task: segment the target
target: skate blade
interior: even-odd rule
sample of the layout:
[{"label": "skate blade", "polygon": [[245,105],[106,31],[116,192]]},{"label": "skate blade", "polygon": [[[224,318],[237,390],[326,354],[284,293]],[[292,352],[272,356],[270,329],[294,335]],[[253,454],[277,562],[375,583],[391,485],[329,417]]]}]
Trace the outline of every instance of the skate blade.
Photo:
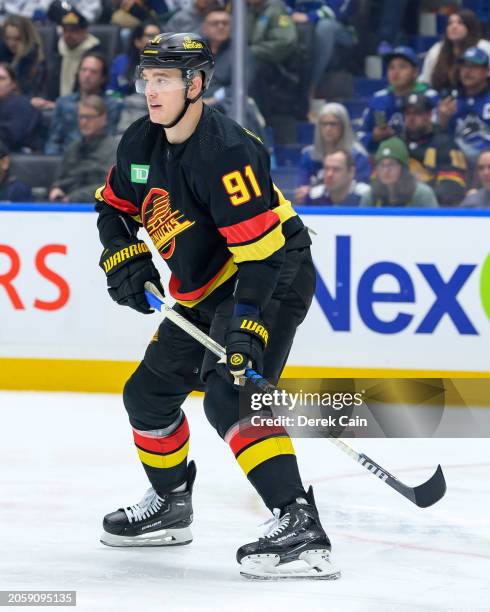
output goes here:
[{"label": "skate blade", "polygon": [[327,580],[335,580],[341,577],[341,572],[331,562],[329,556],[329,551],[324,549],[306,551],[300,554],[298,560],[283,564],[279,564],[280,560],[279,555],[251,555],[242,559],[242,563],[243,571],[239,572],[242,577],[251,580]]},{"label": "skate blade", "polygon": [[105,545],[113,547],[133,547],[156,546],[172,546],[183,545],[191,543],[193,538],[190,528],[186,527],[185,528],[160,530],[136,536],[124,536],[112,534],[104,531],[100,538],[100,542]]}]

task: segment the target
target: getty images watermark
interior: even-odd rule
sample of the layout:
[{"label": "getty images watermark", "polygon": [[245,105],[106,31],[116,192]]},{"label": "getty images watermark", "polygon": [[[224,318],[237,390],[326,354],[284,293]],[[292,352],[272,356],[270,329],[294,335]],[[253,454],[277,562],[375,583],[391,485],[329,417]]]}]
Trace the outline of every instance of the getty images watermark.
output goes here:
[{"label": "getty images watermark", "polygon": [[301,389],[297,391],[287,391],[283,389],[277,389],[270,393],[251,393],[249,402],[250,410],[257,413],[250,416],[249,420],[251,427],[271,427],[278,426],[288,428],[313,428],[323,430],[327,428],[368,427],[368,420],[358,415],[353,416],[350,411],[357,407],[361,407],[364,403],[362,392],[353,392],[305,391]]},{"label": "getty images watermark", "polygon": [[263,428],[284,428],[293,437],[323,437],[404,438],[453,437],[457,438],[490,437],[490,379],[444,379],[440,378],[382,379],[378,378],[306,379],[281,379],[275,391],[264,393],[251,384],[240,393],[240,427],[242,434],[252,438],[264,436]]}]

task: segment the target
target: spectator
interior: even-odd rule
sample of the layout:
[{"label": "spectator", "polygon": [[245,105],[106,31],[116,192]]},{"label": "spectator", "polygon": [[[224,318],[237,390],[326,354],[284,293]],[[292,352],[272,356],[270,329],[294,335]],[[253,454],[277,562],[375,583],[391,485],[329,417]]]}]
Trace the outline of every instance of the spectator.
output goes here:
[{"label": "spectator", "polygon": [[193,5],[188,8],[182,8],[172,15],[165,25],[165,32],[192,32],[201,33],[201,28],[206,14],[209,9],[214,6],[219,6],[223,8],[224,4],[216,0],[194,0]]},{"label": "spectator", "polygon": [[374,152],[380,142],[395,135],[401,135],[403,128],[403,106],[405,98],[410,94],[424,92],[433,99],[437,100],[437,91],[429,89],[427,85],[417,81],[418,67],[418,61],[416,53],[409,47],[398,47],[384,57],[387,62],[387,76],[389,87],[378,91],[371,98],[363,115],[361,131],[359,135],[361,142],[370,153]]},{"label": "spectator", "polygon": [[314,143],[305,147],[302,151],[301,158],[299,165],[298,187],[295,194],[296,202],[301,203],[311,187],[317,181],[318,173],[323,169],[323,161],[326,155],[341,149],[347,150],[354,159],[355,167],[355,178],[359,181],[368,181],[371,174],[371,169],[366,150],[357,140],[352,128],[349,116],[345,107],[338,103],[328,103],[321,109],[315,126]]},{"label": "spectator", "polygon": [[482,151],[478,157],[476,169],[478,180],[481,188],[471,190],[461,204],[461,207],[466,208],[490,208],[490,150]]},{"label": "spectator", "polygon": [[398,38],[403,24],[403,20],[410,0],[398,0],[395,2],[392,0],[379,0],[377,10],[380,16],[380,20],[378,27],[377,37],[379,42],[377,52],[380,56],[390,52],[395,42]]},{"label": "spectator", "polygon": [[420,77],[420,80],[431,85],[435,89],[442,90],[442,97],[447,92],[443,91],[457,87],[458,79],[457,61],[469,47],[477,46],[490,54],[490,42],[481,38],[481,31],[480,24],[473,11],[464,9],[450,15],[443,40],[432,46],[426,54]]},{"label": "spectator", "polygon": [[489,57],[481,48],[473,47],[466,51],[460,59],[460,74],[461,90],[454,92],[439,103],[438,110],[439,122],[441,129],[446,129],[456,137],[456,141],[470,162],[474,162],[481,151],[490,147],[490,92],[488,80]]},{"label": "spectator", "polygon": [[3,142],[0,141],[0,201],[21,202],[27,202],[33,200],[31,189],[30,187],[9,173],[10,163],[10,156],[9,151]]},{"label": "spectator", "polygon": [[94,50],[100,46],[100,40],[88,32],[88,23],[86,18],[80,13],[74,9],[66,9],[63,2],[63,11],[60,17],[60,24],[62,28],[62,34],[58,42],[58,52],[50,69],[48,88],[48,100],[37,98],[33,99],[33,103],[37,108],[50,110],[54,108],[54,101],[60,96],[64,96],[73,92],[75,87],[78,67],[83,56],[90,50]]},{"label": "spectator", "polygon": [[102,8],[103,0],[70,0],[69,2],[59,0],[55,0],[54,2],[49,3],[48,17],[53,21],[59,23],[61,18],[66,10],[74,10],[81,14],[90,24],[96,23],[99,18],[102,14]]},{"label": "spectator", "polygon": [[41,121],[41,113],[32,106],[28,98],[19,94],[14,71],[8,64],[0,63],[0,138],[11,151],[31,152],[40,148],[39,130]]},{"label": "spectator", "polygon": [[107,168],[115,159],[117,144],[116,138],[107,134],[107,108],[104,100],[101,96],[89,95],[78,103],[78,118],[79,128],[82,138],[72,143],[63,156],[60,172],[58,178],[50,189],[49,196],[49,201],[76,202],[93,202],[96,189],[104,182]]},{"label": "spectator", "polygon": [[128,52],[116,56],[111,65],[109,81],[107,87],[107,91],[112,94],[118,94],[122,96],[130,95],[135,93],[135,89],[134,84],[136,67],[138,66],[141,52],[146,43],[160,33],[160,27],[154,22],[150,21],[145,24],[140,24],[133,28],[129,39]]},{"label": "spectator", "polygon": [[[44,149],[45,154],[56,155],[65,151],[70,144],[80,138],[77,119],[77,108],[79,101],[88,95],[98,94],[103,96],[108,76],[108,67],[104,57],[96,52],[89,52],[81,61],[78,73],[78,90],[74,93],[59,98],[56,103],[47,140]],[[116,97],[105,96],[108,113],[108,132],[115,135],[122,108],[122,101]]]},{"label": "spectator", "polygon": [[[210,8],[206,14],[202,26],[202,32],[208,43],[215,58],[215,69],[212,80],[205,93],[204,103],[214,106],[223,113],[230,115],[232,111],[232,97],[231,86],[232,80],[231,25],[231,16],[226,10],[220,7]],[[245,126],[261,138],[264,139],[264,120],[254,102],[251,98],[247,98],[245,105]],[[247,48],[246,64],[249,68],[253,59]]]},{"label": "spectator", "polygon": [[48,9],[53,0],[5,0],[1,2],[2,8],[2,13],[9,15],[19,15],[32,20],[44,21],[47,16]]},{"label": "spectator", "polygon": [[370,189],[361,197],[361,206],[397,206],[433,208],[438,206],[437,200],[431,188],[427,185],[417,180],[410,172],[408,167],[409,161],[408,149],[403,141],[397,137],[391,137],[380,144],[375,156],[376,162],[376,177]]},{"label": "spectator", "polygon": [[286,8],[282,0],[247,0],[248,5],[247,22],[248,40],[254,61],[251,72],[249,92],[257,104],[267,123],[269,123],[273,113],[270,103],[269,91],[271,82],[276,81],[281,68],[281,64],[285,61],[295,52],[297,44],[297,33],[294,23],[287,13]]},{"label": "spectator", "polygon": [[154,3],[144,0],[121,0],[123,1],[112,2],[118,6],[111,15],[111,23],[122,28],[133,28],[148,20],[155,18],[155,14],[149,5]]},{"label": "spectator", "polygon": [[314,186],[310,189],[305,202],[306,205],[329,206],[359,206],[362,196],[369,191],[369,186],[364,183],[360,183],[356,182],[355,177],[356,168],[354,158],[348,150],[344,149],[340,149],[332,153],[325,156],[323,167],[323,179],[322,184]]},{"label": "spectator", "polygon": [[409,150],[410,159],[409,166],[411,173],[419,180],[429,185],[434,191],[440,206],[458,206],[466,194],[466,181],[467,163],[464,155],[454,140],[448,133],[435,130],[432,122],[433,100],[422,93],[409,95],[404,108],[404,117],[405,131],[404,138]]},{"label": "spectator", "polygon": [[46,76],[46,69],[41,39],[36,28],[28,18],[16,15],[8,15],[2,26],[3,33],[0,45],[0,62],[5,62],[11,65],[15,72],[19,89],[24,95],[31,96],[38,95],[43,89]]},{"label": "spectator", "polygon": [[292,20],[296,24],[312,23],[313,29],[313,45],[311,59],[311,97],[314,97],[316,90],[321,83],[322,77],[330,66],[334,51],[336,46],[346,49],[351,48],[356,42],[353,31],[346,27],[345,21],[352,13],[354,6],[354,0],[285,0],[290,7]]}]

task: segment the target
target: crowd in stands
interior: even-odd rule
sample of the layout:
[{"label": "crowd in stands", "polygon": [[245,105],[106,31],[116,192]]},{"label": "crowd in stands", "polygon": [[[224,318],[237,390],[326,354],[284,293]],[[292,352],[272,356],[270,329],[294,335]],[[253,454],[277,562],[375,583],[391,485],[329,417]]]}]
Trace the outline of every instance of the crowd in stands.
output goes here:
[{"label": "crowd in stands", "polygon": [[[245,126],[260,136],[271,150],[274,179],[297,206],[341,206],[490,207],[490,42],[487,37],[490,3],[476,0],[247,0],[247,28]],[[232,1],[209,0],[0,0],[0,200],[13,201],[91,202],[115,155],[120,136],[131,123],[147,112],[145,97],[135,92],[135,72],[143,46],[160,32],[200,32],[207,40],[216,58],[215,74],[203,101],[226,114],[232,114]],[[436,16],[441,35],[418,35],[420,13],[425,10]],[[38,159],[41,168],[38,185],[22,181],[22,159]],[[377,58],[382,69],[378,79],[365,78],[365,57]],[[350,80],[355,91],[347,96],[344,84]],[[291,181],[284,188],[280,180],[287,175]],[[369,91],[356,92],[356,82]],[[47,163],[55,171],[43,172]]]}]

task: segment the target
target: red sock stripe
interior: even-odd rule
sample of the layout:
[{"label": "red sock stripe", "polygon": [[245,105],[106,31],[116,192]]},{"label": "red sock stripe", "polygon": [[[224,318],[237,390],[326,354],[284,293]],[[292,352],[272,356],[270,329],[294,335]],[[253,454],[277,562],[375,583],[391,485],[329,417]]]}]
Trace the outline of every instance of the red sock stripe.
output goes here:
[{"label": "red sock stripe", "polygon": [[236,425],[229,431],[225,437],[225,441],[229,444],[235,456],[246,447],[268,437],[280,435],[288,435],[286,430],[280,426],[259,426],[245,425]]},{"label": "red sock stripe", "polygon": [[168,436],[156,437],[145,436],[133,429],[133,433],[135,444],[140,448],[146,451],[164,454],[173,452],[182,447],[189,437],[190,432],[186,416],[183,421],[175,431]]}]

